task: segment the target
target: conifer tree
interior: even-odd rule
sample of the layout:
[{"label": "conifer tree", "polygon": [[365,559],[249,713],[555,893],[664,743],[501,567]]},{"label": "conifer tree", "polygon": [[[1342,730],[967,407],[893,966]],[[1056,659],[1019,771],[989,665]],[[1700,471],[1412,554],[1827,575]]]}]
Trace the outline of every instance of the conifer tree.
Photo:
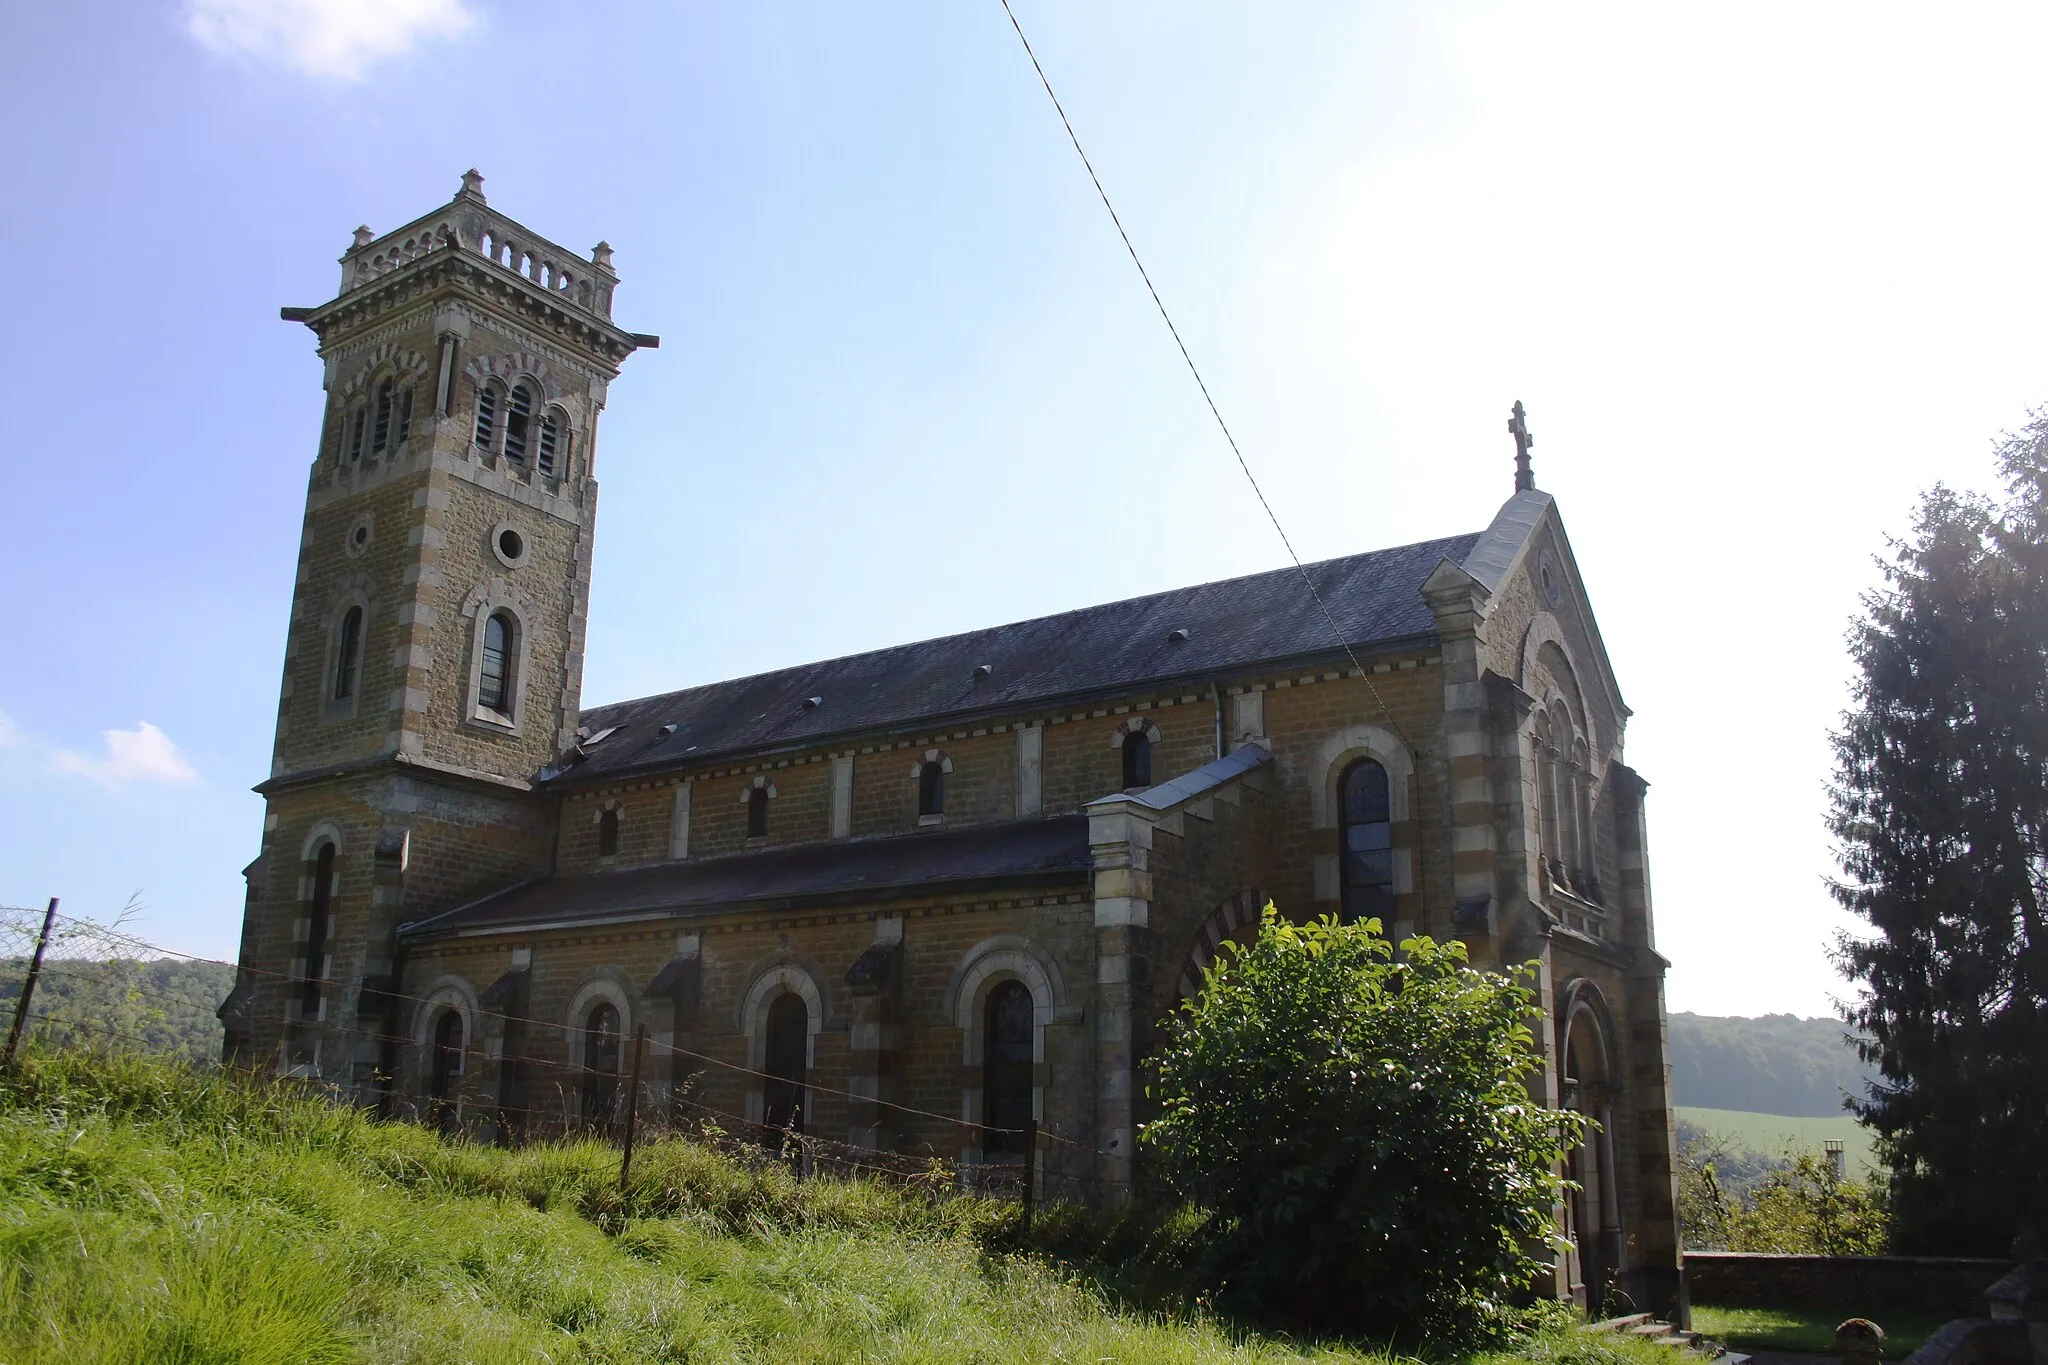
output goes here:
[{"label": "conifer tree", "polygon": [[1832,893],[1872,931],[1839,938],[1836,964],[1863,988],[1844,1016],[1867,1035],[1862,1049],[1880,1077],[1852,1108],[1875,1129],[1891,1172],[1895,1251],[2002,1254],[2021,1225],[2048,1227],[2048,693],[2048,409],[1998,451],[2007,495],[2000,501],[1937,487],[1923,498],[1910,541],[1898,543],[1849,638],[1857,673],[1852,704],[1836,734],[1830,822],[1842,869]]}]

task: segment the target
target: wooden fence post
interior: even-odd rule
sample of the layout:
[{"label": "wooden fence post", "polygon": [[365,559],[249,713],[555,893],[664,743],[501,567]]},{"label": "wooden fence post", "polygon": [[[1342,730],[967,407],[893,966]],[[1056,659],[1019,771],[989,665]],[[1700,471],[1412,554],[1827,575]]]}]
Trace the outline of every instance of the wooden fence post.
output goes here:
[{"label": "wooden fence post", "polygon": [[32,997],[39,978],[59,901],[57,897],[51,897],[49,901],[5,1046],[4,1055],[0,1055],[0,1064],[12,1065],[30,1006]]},{"label": "wooden fence post", "polygon": [[642,1062],[648,1037],[647,1026],[643,1023],[637,1028],[631,1069],[627,1119],[620,1177],[620,1190],[623,1195],[627,1186],[636,1137],[638,1101],[642,1070]]}]

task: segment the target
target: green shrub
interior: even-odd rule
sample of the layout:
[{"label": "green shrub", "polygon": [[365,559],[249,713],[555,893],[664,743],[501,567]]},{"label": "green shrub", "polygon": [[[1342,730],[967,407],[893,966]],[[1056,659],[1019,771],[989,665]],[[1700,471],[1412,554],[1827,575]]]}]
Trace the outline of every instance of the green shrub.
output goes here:
[{"label": "green shrub", "polygon": [[1538,1016],[1528,967],[1510,976],[1471,968],[1462,945],[1406,940],[1398,962],[1377,921],[1288,923],[1268,904],[1252,945],[1226,945],[1201,994],[1170,1020],[1154,1086],[1160,1114],[1141,1134],[1171,1188],[1216,1211],[1206,1272],[1225,1306],[1301,1329],[1340,1329],[1445,1344],[1498,1334],[1543,1264],[1537,1253],[1554,1242],[1562,1155],[1584,1133],[1581,1116],[1546,1109],[1531,1101],[1524,1079],[1538,1064],[1531,1024]]}]

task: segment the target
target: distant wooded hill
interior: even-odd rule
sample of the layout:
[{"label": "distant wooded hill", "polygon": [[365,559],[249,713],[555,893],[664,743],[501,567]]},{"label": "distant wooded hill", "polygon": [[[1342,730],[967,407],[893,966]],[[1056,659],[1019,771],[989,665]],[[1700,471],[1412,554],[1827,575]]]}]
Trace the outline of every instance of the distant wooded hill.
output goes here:
[{"label": "distant wooded hill", "polygon": [[[222,1046],[222,1028],[214,1013],[234,985],[235,969],[225,964],[168,959],[143,960],[119,958],[103,960],[58,960],[46,962],[31,1003],[30,1036],[65,1045],[102,1046],[160,1054],[178,1054],[196,1062],[218,1061]],[[28,964],[24,958],[0,958],[0,1031],[12,1023]]]},{"label": "distant wooded hill", "polygon": [[1675,1103],[1680,1105],[1790,1116],[1842,1115],[1842,1094],[1864,1095],[1864,1084],[1875,1072],[1859,1060],[1844,1024],[1833,1019],[1803,1019],[1790,1015],[1768,1015],[1756,1018],[1703,1016],[1689,1013],[1669,1015],[1669,1040]]}]

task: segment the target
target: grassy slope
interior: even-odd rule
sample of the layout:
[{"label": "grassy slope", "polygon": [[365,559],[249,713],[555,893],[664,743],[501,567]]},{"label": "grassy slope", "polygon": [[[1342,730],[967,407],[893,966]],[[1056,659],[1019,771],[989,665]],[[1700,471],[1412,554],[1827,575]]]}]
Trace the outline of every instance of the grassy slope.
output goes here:
[{"label": "grassy slope", "polygon": [[1846,1113],[1828,1117],[1797,1117],[1677,1105],[1678,1118],[1694,1123],[1711,1134],[1732,1137],[1736,1145],[1768,1156],[1782,1155],[1788,1147],[1799,1151],[1818,1150],[1825,1139],[1843,1140],[1850,1178],[1867,1179],[1877,1171],[1871,1132]]},{"label": "grassy slope", "polygon": [[[782,1170],[755,1170],[679,1140],[655,1144],[636,1159],[631,1189],[617,1190],[617,1154],[593,1143],[506,1151],[449,1143],[413,1126],[379,1124],[319,1102],[188,1072],[161,1061],[36,1054],[0,1081],[0,1360],[206,1362],[449,1361],[1207,1361],[1356,1360],[1357,1353],[1233,1335],[1198,1313],[1170,1317],[1119,1311],[1043,1256],[995,1252],[1013,1233],[1011,1208],[969,1199],[939,1200],[867,1182],[794,1182]],[[1558,1365],[1647,1365],[1656,1352],[1556,1333],[1532,1340],[1519,1356]]]},{"label": "grassy slope", "polygon": [[[1842,1311],[1692,1306],[1692,1328],[1741,1352],[1781,1351],[1834,1356],[1835,1329],[1848,1314]],[[1916,1310],[1884,1311],[1876,1320],[1886,1333],[1885,1356],[1891,1360],[1902,1360],[1920,1347],[1947,1319],[1942,1315]]]}]

